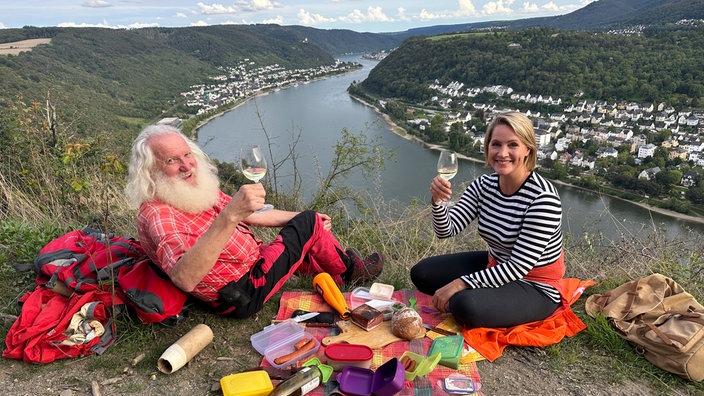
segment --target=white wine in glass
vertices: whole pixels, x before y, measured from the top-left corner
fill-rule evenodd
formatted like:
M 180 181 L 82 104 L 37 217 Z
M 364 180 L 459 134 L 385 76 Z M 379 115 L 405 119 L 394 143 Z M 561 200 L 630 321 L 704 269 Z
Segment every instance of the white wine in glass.
M 267 166 L 266 159 L 258 145 L 249 145 L 241 148 L 240 155 L 240 167 L 242 172 L 246 178 L 256 183 L 257 183 L 267 174 Z M 273 209 L 273 205 L 265 204 L 263 208 L 254 213 L 261 213 Z
M 444 179 L 449 181 L 451 179 L 457 174 L 458 170 L 458 161 L 456 153 L 445 150 L 441 150 L 437 165 L 437 170 L 439 175 Z M 446 207 L 451 203 L 449 202 L 442 202 Z

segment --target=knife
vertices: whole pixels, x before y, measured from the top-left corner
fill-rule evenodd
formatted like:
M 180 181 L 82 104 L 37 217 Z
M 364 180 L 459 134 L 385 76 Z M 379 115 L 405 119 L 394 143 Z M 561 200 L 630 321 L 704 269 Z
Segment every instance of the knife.
M 295 321 L 300 323 L 301 322 L 305 321 L 314 317 L 318 315 L 320 313 L 318 312 L 310 312 L 304 314 L 293 317 L 291 318 Z

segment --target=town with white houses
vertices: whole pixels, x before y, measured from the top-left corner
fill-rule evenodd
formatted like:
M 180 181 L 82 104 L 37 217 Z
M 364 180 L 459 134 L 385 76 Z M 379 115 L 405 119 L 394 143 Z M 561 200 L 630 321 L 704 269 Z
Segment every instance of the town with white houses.
M 514 102 L 539 103 L 564 107 L 561 113 L 545 114 L 526 112 L 529 117 L 535 120 L 537 142 L 540 148 L 539 159 L 546 158 L 589 171 L 594 169 L 598 158 L 612 157 L 617 158 L 619 146 L 627 145 L 636 165 L 641 164 L 643 160 L 654 155 L 659 146 L 667 151 L 669 159 L 679 158 L 695 167 L 704 167 L 704 110 L 678 111 L 664 103 L 658 105 L 629 102 L 610 102 L 581 99 L 574 104 L 563 105 L 563 100 L 548 96 L 515 93 L 510 87 L 496 86 L 477 88 L 466 88 L 459 82 L 442 85 L 436 83 L 429 86 L 439 93 L 434 99 L 445 111 L 445 130 L 449 131 L 452 124 L 459 122 L 466 123 L 472 120 L 472 111 L 449 111 L 451 107 L 457 108 L 482 110 L 487 114 L 509 110 L 494 105 L 471 102 L 478 94 L 489 92 L 501 97 L 508 97 Z M 579 150 L 571 154 L 566 151 L 572 141 L 597 142 L 600 146 L 596 156 L 584 156 Z M 670 136 L 658 145 L 646 142 L 647 133 L 658 133 L 669 130 Z M 679 185 L 690 187 L 695 185 L 696 173 L 690 170 L 683 175 Z M 640 179 L 652 180 L 660 168 L 644 169 L 639 175 Z M 483 132 L 464 129 L 471 136 L 474 142 L 482 142 Z M 430 123 L 429 119 L 421 118 L 408 121 L 417 126 Z M 461 101 L 460 106 L 451 106 L 453 101 Z
M 452 124 L 461 123 L 461 127 L 474 143 L 483 141 L 483 132 L 471 129 L 472 114 L 481 109 L 486 115 L 507 110 L 496 105 L 472 102 L 473 98 L 482 93 L 492 93 L 501 98 L 508 98 L 517 103 L 544 104 L 561 107 L 563 111 L 550 114 L 525 112 L 529 117 L 535 120 L 537 142 L 540 148 L 539 160 L 548 158 L 569 166 L 583 169 L 584 173 L 593 171 L 599 158 L 613 157 L 617 158 L 620 146 L 628 144 L 628 151 L 634 158 L 636 166 L 654 155 L 658 147 L 667 150 L 669 159 L 679 158 L 693 167 L 704 167 L 704 111 L 677 111 L 663 102 L 657 105 L 628 102 L 608 102 L 583 99 L 567 106 L 562 99 L 530 93 L 515 93 L 511 87 L 495 86 L 476 88 L 465 88 L 463 83 L 455 82 L 445 85 L 437 82 L 429 86 L 439 94 L 430 101 L 438 103 L 442 109 L 445 130 L 449 131 Z M 260 94 L 299 84 L 304 84 L 320 78 L 349 71 L 361 66 L 357 63 L 338 61 L 332 65 L 315 68 L 289 70 L 279 65 L 258 66 L 252 61 L 247 59 L 234 67 L 221 68 L 223 74 L 213 78 L 211 83 L 192 86 L 189 91 L 182 93 L 188 106 L 194 108 L 196 114 L 219 111 L 224 106 Z M 580 149 L 571 153 L 567 150 L 571 142 L 597 142 L 601 146 L 595 155 L 585 155 Z M 426 116 L 408 119 L 409 126 L 422 130 L 430 126 L 431 120 Z M 697 172 L 691 170 L 684 173 L 679 184 L 684 187 L 696 186 Z M 657 145 L 647 141 L 646 136 L 650 132 L 658 133 L 669 130 L 669 137 Z M 662 170 L 658 166 L 642 170 L 639 179 L 654 180 L 656 174 Z M 452 108 L 466 109 L 457 112 Z
M 278 90 L 283 87 L 295 85 L 300 83 L 304 84 L 330 75 L 343 73 L 361 66 L 355 63 L 337 61 L 333 64 L 315 68 L 290 70 L 277 64 L 264 66 L 257 66 L 255 62 L 248 58 L 233 67 L 221 67 L 222 74 L 213 78 L 211 83 L 191 86 L 189 91 L 181 93 L 189 107 L 195 108 L 198 115 L 209 112 L 216 111 L 224 106 L 265 92 Z

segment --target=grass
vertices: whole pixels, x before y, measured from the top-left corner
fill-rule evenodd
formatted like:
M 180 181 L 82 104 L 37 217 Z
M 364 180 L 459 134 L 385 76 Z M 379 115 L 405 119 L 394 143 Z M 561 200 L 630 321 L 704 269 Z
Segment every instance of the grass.
M 114 394 L 173 394 L 176 388 L 183 394 L 202 393 L 202 389 L 210 389 L 223 376 L 258 366 L 262 358 L 250 345 L 249 337 L 267 326 L 278 310 L 278 294 L 255 316 L 246 320 L 234 320 L 209 314 L 196 306 L 191 309 L 185 322 L 177 326 L 143 325 L 128 317 L 120 317 L 116 324 L 117 340 L 105 354 L 60 361 L 38 366 L 2 359 L 0 363 L 7 381 L 0 389 L 14 393 L 34 393 L 20 390 L 24 383 L 42 382 L 42 393 L 52 393 L 47 390 L 88 388 L 92 379 L 109 384 Z M 36 137 L 38 128 L 26 140 L 21 133 L 1 148 L 6 154 L 22 156 L 24 171 L 19 175 L 10 164 L 0 163 L 0 210 L 4 214 L 0 224 L 0 315 L 17 315 L 20 311 L 17 303 L 22 295 L 35 287 L 32 273 L 18 273 L 12 267 L 13 262 L 31 262 L 42 246 L 65 231 L 91 225 L 117 234 L 135 236 L 134 212 L 126 207 L 122 192 L 123 168 L 113 160 L 105 167 L 107 156 L 97 146 L 69 157 L 66 152 L 41 146 L 48 139 Z M 603 318 L 589 318 L 584 311 L 584 299 L 591 294 L 605 292 L 627 281 L 656 272 L 672 277 L 700 301 L 704 301 L 704 247 L 701 235 L 690 233 L 668 240 L 666 231 L 654 224 L 636 235 L 626 234 L 618 240 L 608 240 L 597 230 L 585 230 L 583 237 L 565 239 L 567 276 L 593 280 L 597 283 L 572 308 L 588 326 L 587 330 L 546 349 L 526 348 L 521 350 L 560 376 L 609 384 L 644 380 L 659 394 L 704 395 L 704 384 L 688 382 L 658 369 L 637 354 L 632 347 L 617 335 Z M 378 281 L 392 285 L 397 289 L 412 288 L 408 271 L 418 260 L 431 255 L 483 248 L 484 244 L 472 229 L 451 240 L 437 240 L 431 232 L 429 206 L 421 203 L 380 202 L 376 196 L 354 219 L 347 216 L 349 212 L 338 206 L 317 210 L 334 215 L 334 231 L 343 246 L 354 246 L 363 253 L 380 252 L 385 256 L 385 270 Z M 215 341 L 193 360 L 188 369 L 170 376 L 158 375 L 155 362 L 165 349 L 197 323 L 207 323 L 217 336 Z M 282 290 L 311 290 L 311 278 L 293 278 Z M 39 125 L 44 116 L 40 108 L 33 123 L 21 117 L 31 118 L 32 112 L 24 110 L 18 115 L 22 125 Z M 13 321 L 0 319 L 0 337 L 5 337 Z M 275 234 L 270 230 L 256 230 L 262 240 L 269 240 Z M 146 357 L 134 367 L 130 362 L 141 353 Z
M 636 353 L 631 346 L 614 332 L 603 318 L 589 318 L 584 311 L 583 301 L 586 295 L 604 292 L 627 280 L 654 272 L 670 273 L 689 291 L 696 296 L 702 296 L 701 261 L 690 262 L 694 252 L 702 251 L 699 239 L 663 241 L 656 229 L 653 235 L 613 242 L 601 241 L 597 238 L 565 241 L 568 260 L 568 276 L 594 279 L 597 283 L 572 308 L 589 327 L 576 336 L 541 350 L 551 370 L 579 378 L 600 379 L 606 383 L 618 383 L 628 380 L 646 380 L 655 391 L 664 394 L 704 394 L 704 384 L 691 383 L 657 369 Z M 105 355 L 82 358 L 90 360 L 88 370 L 97 376 L 107 372 L 119 373 L 135 357 L 141 353 L 147 354 L 144 361 L 132 369 L 144 379 L 154 374 L 157 359 L 170 344 L 197 323 L 207 323 L 218 336 L 206 355 L 212 358 L 235 358 L 225 364 L 211 366 L 201 380 L 213 384 L 222 376 L 257 366 L 262 358 L 249 346 L 249 336 L 268 325 L 278 309 L 278 295 L 255 317 L 245 320 L 234 320 L 211 315 L 195 306 L 184 324 L 174 327 L 139 324 L 126 317 L 117 322 L 118 339 Z M 481 242 L 473 232 L 466 233 L 459 241 L 438 241 L 431 236 L 428 207 L 410 205 L 399 213 L 390 211 L 396 204 L 377 209 L 371 217 L 373 221 L 349 221 L 346 228 L 335 227 L 342 246 L 353 245 L 365 252 L 380 250 L 386 258 L 386 268 L 379 281 L 394 285 L 397 289 L 412 287 L 408 278 L 408 269 L 422 257 L 474 246 L 481 246 Z M 2 291 L 0 295 L 0 305 L 5 313 L 18 313 L 13 307 L 21 293 L 32 286 L 32 278 L 10 271 L 3 262 Z M 68 371 L 75 362 L 60 361 L 46 366 L 29 366 L 27 372 L 18 376 L 19 380 L 31 378 L 55 367 Z M 151 387 L 159 387 L 158 382 L 140 385 L 123 383 L 116 385 L 123 394 L 141 394 Z M 283 290 L 310 290 L 310 278 L 294 278 Z M 0 335 L 4 335 L 9 327 L 7 323 L 0 325 Z M 2 240 L 3 246 L 10 246 L 18 241 Z M 36 236 L 33 240 L 37 243 L 43 238 Z M 67 377 L 68 382 L 76 381 Z

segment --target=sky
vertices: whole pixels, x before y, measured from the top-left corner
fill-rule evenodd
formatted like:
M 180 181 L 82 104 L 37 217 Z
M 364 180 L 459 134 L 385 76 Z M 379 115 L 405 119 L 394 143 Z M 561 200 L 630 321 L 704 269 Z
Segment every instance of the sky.
M 359 32 L 398 32 L 417 27 L 519 19 L 567 14 L 585 6 L 595 0 L 214 0 L 0 0 L 0 29 L 34 26 L 130 28 L 155 27 L 181 27 L 232 24 L 249 24 L 272 23 L 282 25 L 299 25 L 322 29 L 347 29 Z

